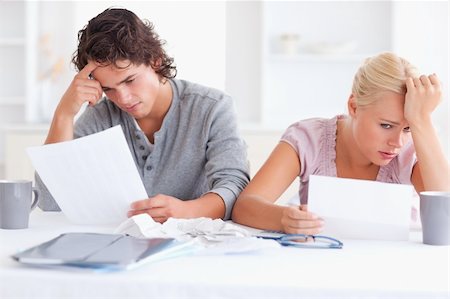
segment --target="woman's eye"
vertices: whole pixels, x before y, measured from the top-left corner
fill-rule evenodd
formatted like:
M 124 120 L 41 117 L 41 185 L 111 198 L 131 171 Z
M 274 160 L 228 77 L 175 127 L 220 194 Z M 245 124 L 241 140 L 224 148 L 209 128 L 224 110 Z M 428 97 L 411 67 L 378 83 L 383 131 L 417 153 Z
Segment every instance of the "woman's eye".
M 407 127 L 403 129 L 405 132 L 411 132 L 410 127 Z
M 385 129 L 389 129 L 392 128 L 392 125 L 388 124 L 381 124 L 381 127 Z
M 131 80 L 127 80 L 126 83 L 129 84 L 133 82 L 135 80 L 133 79 L 129 79 Z

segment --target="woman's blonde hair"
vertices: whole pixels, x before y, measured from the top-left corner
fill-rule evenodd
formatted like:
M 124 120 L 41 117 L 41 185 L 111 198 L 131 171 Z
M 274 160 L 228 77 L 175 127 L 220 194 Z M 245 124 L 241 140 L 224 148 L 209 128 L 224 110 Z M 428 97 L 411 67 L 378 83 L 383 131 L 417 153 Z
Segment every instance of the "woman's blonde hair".
M 358 106 L 368 105 L 375 101 L 379 94 L 386 91 L 390 91 L 405 95 L 406 93 L 406 77 L 417 77 L 417 69 L 406 60 L 393 53 L 385 52 L 378 55 L 366 59 L 358 70 L 354 78 L 352 89 L 352 93 Z

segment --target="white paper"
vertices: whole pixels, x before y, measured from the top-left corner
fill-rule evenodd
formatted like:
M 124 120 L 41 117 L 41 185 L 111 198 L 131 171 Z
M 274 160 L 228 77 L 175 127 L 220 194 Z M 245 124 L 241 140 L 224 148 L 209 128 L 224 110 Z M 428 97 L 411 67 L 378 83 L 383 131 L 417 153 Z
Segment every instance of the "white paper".
M 202 236 L 207 240 L 213 242 L 219 242 L 230 237 L 251 237 L 250 232 L 240 226 L 230 222 L 226 222 L 221 219 L 214 219 L 203 217 L 188 219 L 184 219 L 170 218 L 162 224 L 154 221 L 152 217 L 146 213 L 142 213 L 134 216 L 121 223 L 114 233 L 119 234 L 126 234 L 140 238 L 154 238 L 158 237 L 165 238 L 175 238 L 183 241 L 187 238 L 192 238 Z
M 325 220 L 325 229 L 321 234 L 337 238 L 385 240 L 408 240 L 413 194 L 413 187 L 409 185 L 385 183 L 372 181 L 311 175 L 309 183 L 308 210 L 314 213 Z
M 27 152 L 36 170 L 63 212 L 69 220 L 77 224 L 118 224 L 127 218 L 126 214 L 130 209 L 130 204 L 135 201 L 148 198 L 146 191 L 120 126 L 116 126 L 101 132 L 70 141 L 28 148 Z
M 226 222 L 220 219 L 213 219 L 204 217 L 189 219 L 180 219 L 170 218 L 162 224 L 154 221 L 150 215 L 146 214 L 139 214 L 128 219 L 118 226 L 114 233 L 119 234 L 125 234 L 140 238 L 174 238 L 182 242 L 194 240 L 199 249 L 208 249 L 199 251 L 200 255 L 214 255 L 252 253 L 268 249 L 279 248 L 281 245 L 274 240 L 265 240 L 254 237 L 251 231 L 251 228 L 236 224 L 229 221 Z

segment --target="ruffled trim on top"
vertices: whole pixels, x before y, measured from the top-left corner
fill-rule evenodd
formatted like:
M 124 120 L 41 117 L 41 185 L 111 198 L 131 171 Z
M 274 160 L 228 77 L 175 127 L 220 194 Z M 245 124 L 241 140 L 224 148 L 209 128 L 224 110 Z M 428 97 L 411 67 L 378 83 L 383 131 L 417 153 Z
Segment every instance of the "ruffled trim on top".
M 337 177 L 336 160 L 336 151 L 337 129 L 337 124 L 338 120 L 345 118 L 345 115 L 338 115 L 326 121 L 325 137 L 326 147 L 326 151 L 324 151 L 324 158 L 322 163 L 325 163 L 324 167 L 328 176 Z

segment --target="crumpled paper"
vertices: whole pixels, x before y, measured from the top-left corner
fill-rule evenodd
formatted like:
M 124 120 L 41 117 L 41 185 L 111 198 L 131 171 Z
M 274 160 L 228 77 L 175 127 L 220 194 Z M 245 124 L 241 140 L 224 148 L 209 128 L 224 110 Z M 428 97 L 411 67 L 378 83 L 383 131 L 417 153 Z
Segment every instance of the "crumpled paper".
M 223 254 L 249 252 L 270 248 L 276 248 L 281 247 L 277 241 L 261 239 L 252 236 L 252 233 L 244 228 L 224 221 L 220 219 L 213 219 L 204 217 L 191 219 L 182 219 L 170 218 L 162 224 L 154 221 L 150 215 L 144 213 L 132 217 L 126 220 L 117 227 L 114 233 L 125 234 L 140 238 L 174 238 L 180 241 L 186 241 L 194 239 L 199 247 L 206 248 L 214 248 L 213 252 L 216 254 Z

